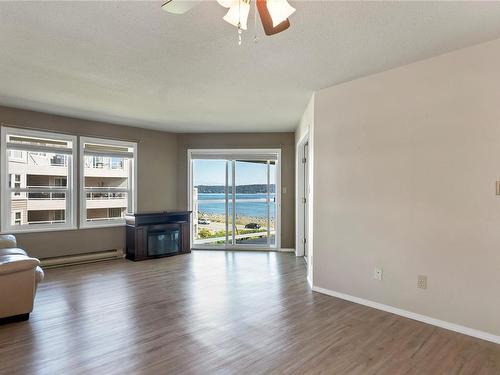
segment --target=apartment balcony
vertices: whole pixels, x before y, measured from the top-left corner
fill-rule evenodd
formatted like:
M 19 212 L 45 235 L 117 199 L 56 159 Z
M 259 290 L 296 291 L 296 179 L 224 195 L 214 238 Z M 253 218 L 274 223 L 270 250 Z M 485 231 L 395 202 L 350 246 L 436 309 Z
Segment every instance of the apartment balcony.
M 121 178 L 125 178 L 129 177 L 129 173 L 127 169 L 100 168 L 89 168 L 85 167 L 84 170 L 85 176 L 88 177 Z
M 26 174 L 38 175 L 61 176 L 66 176 L 68 172 L 67 165 L 68 161 L 65 156 L 61 155 L 46 153 L 39 154 L 39 153 L 28 152 L 26 162 Z
M 31 175 L 57 176 L 67 176 L 68 170 L 66 166 L 54 165 L 34 165 L 28 164 L 26 170 L 26 174 Z
M 27 203 L 26 207 L 28 211 L 55 210 L 65 210 L 66 206 L 65 193 L 55 192 L 49 193 L 28 193 L 27 199 Z
M 61 192 L 31 192 L 29 193 L 23 193 L 27 195 L 16 199 L 20 202 L 26 202 L 26 208 L 28 211 L 33 210 L 41 211 L 42 210 L 64 210 L 66 207 L 65 193 Z M 88 209 L 113 208 L 126 208 L 128 205 L 127 197 L 125 193 L 91 192 L 93 193 L 87 193 L 86 205 Z
M 66 176 L 68 172 L 67 164 L 69 160 L 63 155 L 59 155 L 55 153 L 42 153 L 26 152 L 20 160 L 10 160 L 9 165 L 10 173 L 17 173 L 37 175 L 58 176 Z M 119 158 L 93 157 L 85 160 L 85 176 L 92 177 L 106 177 L 125 178 L 129 177 L 129 172 L 128 163 Z
M 128 161 L 124 159 L 120 158 L 106 157 L 90 157 L 86 156 L 85 159 L 84 172 L 86 177 L 104 177 L 127 178 L 129 175 Z

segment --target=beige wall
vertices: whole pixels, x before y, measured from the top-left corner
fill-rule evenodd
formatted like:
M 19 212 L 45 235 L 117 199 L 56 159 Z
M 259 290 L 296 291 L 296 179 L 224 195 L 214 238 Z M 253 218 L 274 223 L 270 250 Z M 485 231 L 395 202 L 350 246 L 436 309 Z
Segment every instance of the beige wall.
M 131 140 L 138 141 L 138 210 L 142 211 L 167 209 L 177 207 L 177 135 L 169 133 L 97 122 L 81 120 L 71 118 L 9 108 L 0 106 L 0 122 L 25 127 L 89 136 Z M 87 229 L 52 232 L 18 234 L 17 237 L 21 247 L 27 248 L 31 255 L 38 257 L 48 257 L 90 252 L 120 248 L 124 248 L 124 227 L 100 229 Z
M 8 125 L 80 135 L 138 141 L 138 211 L 145 211 L 187 207 L 187 146 L 195 148 L 282 148 L 282 187 L 287 187 L 287 193 L 282 195 L 282 247 L 293 248 L 295 231 L 294 182 L 295 177 L 294 164 L 295 152 L 294 147 L 294 133 L 228 134 L 177 134 L 58 116 L 0 106 L 0 122 Z M 124 227 L 115 228 L 85 229 L 50 232 L 17 234 L 20 246 L 26 248 L 34 256 L 42 258 L 92 252 L 120 248 L 124 248 Z
M 282 152 L 281 184 L 282 188 L 286 188 L 287 192 L 282 194 L 282 206 L 281 217 L 282 221 L 281 240 L 281 248 L 294 248 L 295 240 L 295 184 L 295 156 L 294 133 L 217 133 L 204 134 L 198 133 L 190 133 L 188 134 L 179 134 L 178 143 L 178 187 L 180 208 L 187 208 L 188 204 L 187 191 L 187 149 L 192 148 L 281 148 Z
M 500 197 L 495 195 L 495 181 L 500 179 L 500 40 L 465 49 L 323 90 L 317 93 L 315 99 L 315 196 L 314 239 L 315 243 L 314 284 L 320 287 L 393 306 L 494 334 L 500 336 Z M 428 275 L 428 290 L 416 289 L 418 274 Z M 384 267 L 384 281 L 373 280 L 374 266 Z

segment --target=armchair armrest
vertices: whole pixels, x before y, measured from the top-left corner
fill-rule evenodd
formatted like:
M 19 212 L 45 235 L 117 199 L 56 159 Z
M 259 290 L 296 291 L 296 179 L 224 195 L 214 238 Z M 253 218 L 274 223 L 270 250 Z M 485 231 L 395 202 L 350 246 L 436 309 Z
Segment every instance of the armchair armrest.
M 0 248 L 17 248 L 17 243 L 16 239 L 14 235 L 0 235 Z
M 34 258 L 30 258 L 22 255 L 7 255 L 0 258 L 0 275 L 4 275 L 13 273 L 18 272 L 26 271 L 32 269 L 34 270 L 40 263 L 39 259 Z

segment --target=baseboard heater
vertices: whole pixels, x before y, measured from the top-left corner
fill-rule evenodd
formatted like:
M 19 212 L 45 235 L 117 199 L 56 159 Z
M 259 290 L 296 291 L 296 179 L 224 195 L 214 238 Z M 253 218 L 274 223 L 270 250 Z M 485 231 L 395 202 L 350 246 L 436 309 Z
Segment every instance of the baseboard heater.
M 116 249 L 114 250 L 109 250 L 98 252 L 88 253 L 73 255 L 58 257 L 46 258 L 40 260 L 42 267 L 47 268 L 51 268 L 67 266 L 88 263 L 103 261 L 120 259 L 124 257 L 123 249 Z

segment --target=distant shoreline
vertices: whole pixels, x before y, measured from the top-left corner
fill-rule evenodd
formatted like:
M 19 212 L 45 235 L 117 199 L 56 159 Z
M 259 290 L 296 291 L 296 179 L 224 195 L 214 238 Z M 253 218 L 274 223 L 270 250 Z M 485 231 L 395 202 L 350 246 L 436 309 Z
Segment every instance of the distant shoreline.
M 236 194 L 266 194 L 268 189 L 268 184 L 254 184 L 250 185 L 236 185 Z M 224 194 L 226 191 L 226 186 L 220 185 L 199 185 L 194 187 L 197 189 L 199 194 Z M 270 184 L 270 193 L 275 193 L 275 184 Z
M 245 225 L 251 223 L 257 223 L 264 226 L 267 226 L 267 217 L 258 217 L 246 216 L 236 215 L 236 224 Z M 212 213 L 208 212 L 198 211 L 198 218 L 203 218 L 211 220 L 211 221 L 225 223 L 225 215 L 221 214 Z M 275 219 L 271 218 L 270 223 L 272 228 L 274 226 L 274 220 Z

